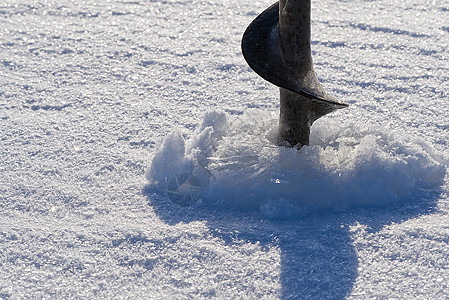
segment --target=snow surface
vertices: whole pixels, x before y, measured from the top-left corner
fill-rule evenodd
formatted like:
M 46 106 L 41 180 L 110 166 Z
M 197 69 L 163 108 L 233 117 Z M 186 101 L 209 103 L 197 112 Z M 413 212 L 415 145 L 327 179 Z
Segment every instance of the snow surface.
M 448 92 L 449 84 L 449 3 L 445 1 L 315 1 L 312 6 L 312 48 L 316 71 L 327 91 L 351 105 L 317 121 L 312 128 L 311 145 L 298 151 L 276 147 L 273 142 L 278 114 L 278 89 L 258 77 L 246 64 L 240 52 L 240 39 L 247 25 L 272 2 L 152 0 L 148 1 L 3 0 L 0 5 L 0 129 L 0 298 L 11 299 L 123 298 L 332 299 L 402 298 L 443 299 L 449 297 L 449 204 L 448 197 L 449 119 Z M 178 174 L 193 174 L 201 183 L 202 195 L 194 205 L 184 208 L 170 202 L 169 183 Z

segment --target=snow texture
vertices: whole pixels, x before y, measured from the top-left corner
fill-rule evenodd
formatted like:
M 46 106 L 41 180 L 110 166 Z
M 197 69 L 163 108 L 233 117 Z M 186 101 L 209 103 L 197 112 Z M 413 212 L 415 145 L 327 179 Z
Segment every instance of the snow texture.
M 240 40 L 247 25 L 272 2 L 268 1 L 98 0 L 2 0 L 0 7 L 0 299 L 293 299 L 447 299 L 449 287 L 449 211 L 447 170 L 449 151 L 449 50 L 449 4 L 444 1 L 329 1 L 312 2 L 312 47 L 315 69 L 326 91 L 351 105 L 319 120 L 312 126 L 311 145 L 299 151 L 277 147 L 272 141 L 276 133 L 280 91 L 252 72 L 241 55 Z M 174 203 L 172 179 L 181 173 L 195 176 L 185 188 L 201 188 L 201 194 L 194 205 L 180 206 Z

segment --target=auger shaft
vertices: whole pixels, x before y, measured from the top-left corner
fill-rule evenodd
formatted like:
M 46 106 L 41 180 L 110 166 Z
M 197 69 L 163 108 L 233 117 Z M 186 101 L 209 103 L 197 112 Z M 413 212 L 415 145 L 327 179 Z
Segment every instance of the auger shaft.
M 286 64 L 305 74 L 313 70 L 313 66 L 311 54 L 311 28 L 310 24 L 311 12 L 311 0 L 279 0 L 279 23 L 278 27 L 279 41 L 279 47 L 281 51 L 281 56 Z
M 310 85 L 318 87 L 322 89 L 313 68 L 313 62 L 311 54 L 311 30 L 310 26 L 311 6 L 311 0 L 281 0 L 279 3 L 279 45 L 281 56 L 285 64 L 297 70 L 297 75 L 302 82 L 306 82 Z M 310 127 L 315 120 L 327 113 L 320 110 L 320 107 L 313 101 L 300 94 L 295 93 L 280 87 L 280 109 L 279 132 L 280 142 L 288 142 L 289 146 L 300 148 L 304 145 L 309 145 Z
M 313 67 L 313 62 L 311 52 L 311 28 L 310 24 L 311 12 L 311 0 L 280 0 L 269 7 L 256 18 L 247 28 L 242 39 L 242 52 L 247 62 L 255 72 L 268 81 L 280 87 L 279 145 L 300 148 L 304 145 L 309 145 L 310 128 L 315 120 L 337 109 L 348 107 L 346 103 L 339 101 L 325 92 L 318 79 Z

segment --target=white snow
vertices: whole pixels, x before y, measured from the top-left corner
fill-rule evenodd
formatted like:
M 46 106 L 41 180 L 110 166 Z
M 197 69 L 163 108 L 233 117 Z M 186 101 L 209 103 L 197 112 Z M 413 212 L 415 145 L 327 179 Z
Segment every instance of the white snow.
M 446 299 L 449 293 L 449 212 L 447 167 L 449 154 L 449 74 L 449 4 L 443 1 L 313 1 L 312 6 L 312 47 L 316 73 L 328 92 L 351 105 L 317 121 L 312 128 L 311 145 L 299 151 L 277 147 L 273 144 L 278 114 L 278 89 L 251 72 L 240 52 L 240 39 L 247 25 L 272 2 L 266 1 L 96 0 L 92 1 L 3 0 L 0 4 L 0 269 L 0 298 L 11 299 L 135 298 L 156 299 L 208 298 L 229 299 Z M 178 174 L 193 174 L 201 183 L 202 195 L 196 204 L 185 208 L 172 203 L 167 192 L 171 179 Z

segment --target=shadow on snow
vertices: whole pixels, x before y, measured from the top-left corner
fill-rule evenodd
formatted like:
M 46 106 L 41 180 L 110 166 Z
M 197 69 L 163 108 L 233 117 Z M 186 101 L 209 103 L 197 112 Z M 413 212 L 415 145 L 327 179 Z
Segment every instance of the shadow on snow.
M 278 247 L 281 251 L 281 266 L 280 281 L 282 286 L 281 299 L 343 299 L 351 292 L 357 276 L 358 262 L 357 255 L 352 243 L 349 229 L 350 225 L 359 223 L 365 225 L 369 231 L 376 232 L 382 229 L 385 225 L 402 222 L 415 217 L 433 212 L 441 190 L 421 194 L 419 199 L 405 201 L 380 208 L 355 208 L 340 212 L 322 211 L 309 216 L 298 218 L 294 220 L 274 221 L 265 219 L 259 212 L 241 209 L 216 209 L 201 203 L 190 207 L 181 207 L 174 204 L 166 196 L 156 192 L 149 184 L 142 191 L 160 219 L 166 223 L 172 225 L 197 221 L 206 221 L 209 229 L 213 235 L 223 240 L 226 244 L 238 246 L 237 242 L 259 243 L 263 248 Z

